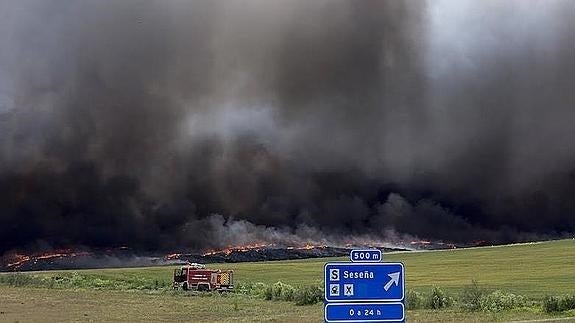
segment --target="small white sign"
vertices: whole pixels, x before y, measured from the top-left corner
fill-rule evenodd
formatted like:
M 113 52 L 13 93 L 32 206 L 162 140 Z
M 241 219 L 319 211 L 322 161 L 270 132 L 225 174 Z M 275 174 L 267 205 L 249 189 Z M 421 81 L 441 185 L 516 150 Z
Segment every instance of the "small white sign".
M 331 269 L 330 272 L 330 277 L 329 275 L 330 281 L 339 281 L 340 279 L 340 273 L 339 269 Z
M 329 289 L 330 296 L 339 296 L 340 294 L 340 288 L 339 284 L 330 284 L 330 291 Z
M 344 295 L 347 296 L 353 296 L 354 292 L 353 289 L 354 285 L 352 284 L 344 284 Z

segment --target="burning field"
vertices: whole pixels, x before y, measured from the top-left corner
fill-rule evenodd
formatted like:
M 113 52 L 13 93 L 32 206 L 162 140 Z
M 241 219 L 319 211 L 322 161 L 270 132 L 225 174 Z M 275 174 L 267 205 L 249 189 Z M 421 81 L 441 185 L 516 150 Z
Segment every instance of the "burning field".
M 4 256 L 0 265 L 0 271 L 30 271 L 64 269 L 77 269 L 123 267 L 150 266 L 192 263 L 203 263 L 246 262 L 311 258 L 343 256 L 349 254 L 350 248 L 319 246 L 289 247 L 279 247 L 271 245 L 249 245 L 238 247 L 231 247 L 221 250 L 215 250 L 203 253 L 177 253 L 165 255 L 157 255 L 137 256 L 128 250 L 110 250 L 106 251 L 80 252 L 69 250 L 60 250 L 48 253 L 39 253 L 27 255 L 17 254 Z
M 137 255 L 127 247 L 97 251 L 77 251 L 70 249 L 55 250 L 50 252 L 26 254 L 11 253 L 0 258 L 0 271 L 32 271 L 70 269 L 110 268 L 156 266 L 192 263 L 229 263 L 286 260 L 348 256 L 351 250 L 355 248 L 377 248 L 384 252 L 453 249 L 487 245 L 486 241 L 477 241 L 467 245 L 458 245 L 451 243 L 424 241 L 412 241 L 402 246 L 353 245 L 335 246 L 321 245 L 283 246 L 272 244 L 256 244 L 240 246 L 231 246 L 227 248 L 196 253 L 174 253 L 163 255 L 154 254 L 144 255 Z
M 474 245 L 474 240 L 497 244 L 565 237 L 575 232 L 575 143 L 573 139 L 575 66 L 575 2 L 564 0 L 407 1 L 256 0 L 234 1 L 116 1 L 4 0 L 0 2 L 0 248 L 3 270 L 116 266 L 187 261 L 215 262 L 335 256 L 347 253 L 347 244 L 407 249 L 444 248 Z

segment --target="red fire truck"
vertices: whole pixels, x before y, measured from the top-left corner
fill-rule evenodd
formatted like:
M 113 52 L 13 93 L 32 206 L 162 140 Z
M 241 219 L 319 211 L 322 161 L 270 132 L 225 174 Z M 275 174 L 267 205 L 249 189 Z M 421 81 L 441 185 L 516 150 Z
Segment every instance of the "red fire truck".
M 233 289 L 233 270 L 224 270 L 206 269 L 205 265 L 199 264 L 190 264 L 174 270 L 174 279 L 173 283 L 174 289 L 182 288 L 184 290 L 213 291 L 225 291 Z

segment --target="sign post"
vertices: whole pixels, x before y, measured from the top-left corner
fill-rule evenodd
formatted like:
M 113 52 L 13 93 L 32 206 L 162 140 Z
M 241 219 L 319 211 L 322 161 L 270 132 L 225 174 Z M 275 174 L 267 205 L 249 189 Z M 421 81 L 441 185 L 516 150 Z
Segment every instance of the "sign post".
M 404 303 L 397 302 L 381 303 L 329 303 L 325 307 L 325 316 L 324 318 L 326 322 L 403 322 L 405 318 Z
M 388 263 L 378 262 L 382 259 L 380 250 L 353 250 L 350 254 L 351 262 L 341 262 L 327 263 L 324 268 L 325 296 L 326 305 L 324 315 L 325 322 L 336 322 L 340 323 L 351 322 L 404 322 L 405 318 L 404 300 L 405 296 L 405 290 L 404 267 L 402 263 Z
M 382 259 L 382 254 L 380 250 L 378 249 L 367 249 L 363 250 L 352 250 L 350 253 L 350 260 L 353 262 L 380 262 Z

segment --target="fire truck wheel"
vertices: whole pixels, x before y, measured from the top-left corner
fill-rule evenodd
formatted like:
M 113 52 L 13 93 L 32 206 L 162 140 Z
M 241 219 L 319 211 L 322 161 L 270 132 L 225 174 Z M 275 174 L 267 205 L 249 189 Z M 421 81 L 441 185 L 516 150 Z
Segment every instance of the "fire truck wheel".
M 204 284 L 199 284 L 198 287 L 198 291 L 207 291 L 209 289 L 208 285 Z
M 182 285 L 182 289 L 184 290 L 188 290 L 188 286 L 187 283 L 183 283 Z

